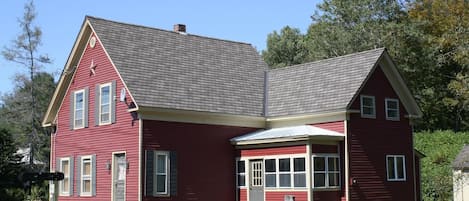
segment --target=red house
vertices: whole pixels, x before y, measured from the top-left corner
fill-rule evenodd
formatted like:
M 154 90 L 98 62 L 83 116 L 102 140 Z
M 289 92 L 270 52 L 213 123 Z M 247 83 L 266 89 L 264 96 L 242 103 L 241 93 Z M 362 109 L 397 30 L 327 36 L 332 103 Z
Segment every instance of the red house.
M 151 201 L 166 200 L 236 201 L 271 201 L 282 200 L 308 201 L 331 200 L 420 200 L 418 156 L 413 148 L 412 120 L 422 115 L 413 97 L 385 49 L 376 49 L 344 56 L 273 70 L 269 70 L 255 49 L 249 44 L 186 34 L 184 25 L 175 25 L 174 32 L 91 17 L 86 17 L 63 71 L 43 122 L 44 126 L 53 128 L 54 133 L 51 138 L 51 170 L 64 172 L 65 179 L 54 186 L 60 201 L 75 200 Z

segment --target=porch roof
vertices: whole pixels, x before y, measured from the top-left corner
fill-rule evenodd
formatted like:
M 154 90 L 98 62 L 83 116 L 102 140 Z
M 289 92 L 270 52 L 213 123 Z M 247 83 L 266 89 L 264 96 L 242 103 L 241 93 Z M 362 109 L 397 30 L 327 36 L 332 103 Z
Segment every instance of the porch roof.
M 254 144 L 269 143 L 280 142 L 295 141 L 311 139 L 326 140 L 341 140 L 344 138 L 344 134 L 337 132 L 309 125 L 302 125 L 300 126 L 296 126 L 276 128 L 264 130 L 261 130 L 241 136 L 237 137 L 231 139 L 231 142 L 236 145 Z

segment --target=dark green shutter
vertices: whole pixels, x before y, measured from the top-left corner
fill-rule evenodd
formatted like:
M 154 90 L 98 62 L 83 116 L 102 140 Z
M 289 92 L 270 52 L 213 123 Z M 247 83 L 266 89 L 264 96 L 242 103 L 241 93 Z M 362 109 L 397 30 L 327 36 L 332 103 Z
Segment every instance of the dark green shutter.
M 84 91 L 84 102 L 83 100 L 84 105 L 83 109 L 84 115 L 84 127 L 86 128 L 88 127 L 88 123 L 89 109 L 88 110 L 89 106 L 89 87 L 86 87 Z
M 116 100 L 117 102 L 116 93 L 116 80 L 113 80 L 112 82 L 111 91 L 110 96 L 111 94 L 111 104 L 110 108 L 111 112 L 111 123 L 115 123 L 116 121 Z
M 91 157 L 92 169 L 92 174 L 91 193 L 92 196 L 96 196 L 96 177 L 97 179 L 96 174 L 96 155 L 92 155 Z
M 79 157 L 81 156 L 77 157 L 77 171 L 76 169 L 77 174 L 76 183 L 77 195 L 80 196 L 81 188 L 80 189 L 81 185 L 81 157 Z
M 100 85 L 96 85 L 95 90 L 95 101 L 94 114 L 94 118 L 95 126 L 98 126 L 99 124 L 99 117 L 100 119 L 99 111 L 100 103 L 99 105 L 100 97 Z
M 70 120 L 69 124 L 70 126 L 70 130 L 73 130 L 74 126 L 74 93 L 72 92 L 70 96 Z
M 145 152 L 146 156 L 146 160 L 145 163 L 146 167 L 145 174 L 145 195 L 148 196 L 153 196 L 153 190 L 154 186 L 153 181 L 155 171 L 154 170 L 154 151 L 150 150 L 146 150 Z
M 171 151 L 173 152 L 170 152 L 170 173 L 170 180 L 169 185 L 170 195 L 172 196 L 176 196 L 177 194 L 177 155 L 175 151 Z

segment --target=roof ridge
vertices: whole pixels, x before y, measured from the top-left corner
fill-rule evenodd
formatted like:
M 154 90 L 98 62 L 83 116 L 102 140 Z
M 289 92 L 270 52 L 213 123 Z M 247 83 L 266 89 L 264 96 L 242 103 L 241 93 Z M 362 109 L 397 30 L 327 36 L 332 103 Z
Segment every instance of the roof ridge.
M 112 20 L 93 16 L 87 15 L 86 14 L 85 19 L 89 19 L 100 20 L 113 23 L 129 26 L 132 26 L 144 28 L 156 30 L 174 34 L 188 36 L 202 38 L 212 40 L 222 41 L 227 42 L 240 44 L 252 46 L 254 48 L 251 43 L 236 41 L 230 40 L 217 38 L 213 37 L 205 36 L 193 34 L 188 33 L 182 34 L 172 31 L 160 28 L 148 26 L 146 25 L 137 24 L 124 22 Z
M 384 47 L 379 47 L 381 48 L 376 48 L 362 51 L 360 52 L 356 52 L 348 54 L 335 57 L 331 57 L 329 58 L 312 61 L 304 63 L 298 64 L 282 67 L 280 68 L 270 69 L 270 72 L 274 71 L 278 71 L 285 70 L 289 69 L 302 67 L 317 63 L 322 62 L 339 59 L 346 57 L 349 57 L 367 53 L 380 50 L 379 51 L 382 53 L 387 49 Z

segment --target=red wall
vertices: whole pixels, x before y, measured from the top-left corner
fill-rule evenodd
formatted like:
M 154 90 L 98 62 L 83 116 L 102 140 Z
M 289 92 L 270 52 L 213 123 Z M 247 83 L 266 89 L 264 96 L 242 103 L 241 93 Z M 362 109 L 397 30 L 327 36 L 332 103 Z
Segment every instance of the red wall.
M 305 154 L 306 152 L 306 145 L 299 145 L 295 146 L 291 146 L 281 147 L 269 148 L 249 149 L 241 150 L 241 157 L 258 156 L 281 155 L 296 154 Z
M 341 133 L 344 133 L 344 121 L 337 121 L 335 122 L 330 122 L 322 123 L 312 124 L 312 126 L 313 126 L 325 129 L 330 130 Z
M 234 146 L 230 144 L 230 139 L 234 137 L 255 131 L 258 129 L 225 126 L 194 124 L 145 120 L 143 123 L 143 149 L 165 150 L 170 151 L 176 151 L 178 163 L 177 173 L 178 177 L 177 186 L 178 191 L 177 196 L 171 197 L 144 197 L 145 201 L 166 200 L 192 200 L 215 201 L 234 201 L 236 197 L 235 174 L 235 164 L 236 152 Z
M 286 191 L 278 192 L 280 191 L 271 192 L 267 191 L 266 193 L 265 191 L 265 200 L 268 201 L 284 201 L 285 194 L 286 195 L 292 195 L 295 197 L 295 201 L 306 201 L 308 200 L 307 191 Z
M 74 157 L 74 172 L 75 174 L 73 183 L 74 195 L 70 197 L 60 197 L 59 200 L 105 200 L 107 201 L 111 199 L 111 171 L 106 169 L 106 162 L 112 160 L 112 152 L 116 152 L 125 151 L 127 159 L 131 164 L 127 172 L 126 194 L 127 200 L 137 200 L 138 194 L 138 122 L 132 123 L 132 119 L 127 110 L 126 104 L 118 101 L 116 103 L 116 123 L 111 125 L 95 126 L 94 122 L 95 92 L 95 85 L 110 82 L 116 79 L 116 94 L 119 94 L 120 89 L 124 87 L 117 73 L 105 53 L 100 43 L 97 42 L 95 48 L 91 48 L 87 45 L 69 89 L 66 94 L 58 113 L 57 130 L 56 134 L 52 138 L 52 153 L 51 164 L 55 168 L 56 157 Z M 77 197 L 76 187 L 77 171 L 77 156 L 96 154 L 96 171 L 97 177 L 96 197 Z M 70 130 L 69 124 L 70 120 L 70 93 L 89 86 L 88 128 L 74 130 Z M 89 67 L 92 59 L 97 66 L 95 75 L 90 75 Z M 129 95 L 126 100 L 131 100 Z
M 359 114 L 351 114 L 348 127 L 350 158 L 350 177 L 356 179 L 358 183 L 350 187 L 351 192 L 350 195 L 351 200 L 400 200 L 407 201 L 414 200 L 413 165 L 412 133 L 408 119 L 403 116 L 407 113 L 400 101 L 400 121 L 391 121 L 385 120 L 385 98 L 398 98 L 381 69 L 378 67 L 359 94 L 375 96 L 376 112 L 376 119 L 361 118 Z M 386 172 L 386 154 L 392 154 L 405 155 L 406 171 L 406 182 L 398 181 L 388 182 Z M 350 109 L 360 110 L 360 100 L 359 95 L 352 105 Z

